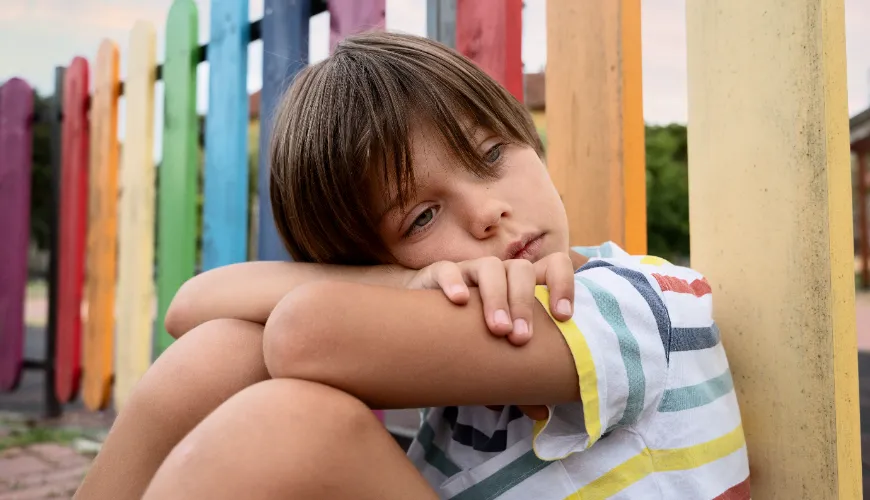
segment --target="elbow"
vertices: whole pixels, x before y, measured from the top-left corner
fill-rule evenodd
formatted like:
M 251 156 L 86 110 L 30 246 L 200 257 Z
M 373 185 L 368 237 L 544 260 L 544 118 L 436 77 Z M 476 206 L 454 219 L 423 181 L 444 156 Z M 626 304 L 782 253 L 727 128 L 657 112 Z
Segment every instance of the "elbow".
M 336 329 L 332 320 L 337 312 L 330 308 L 330 297 L 336 297 L 340 283 L 317 282 L 299 286 L 284 297 L 274 309 L 266 323 L 263 336 L 263 351 L 266 368 L 272 378 L 293 378 L 328 384 L 330 376 L 328 367 L 340 362 L 337 358 L 340 352 Z

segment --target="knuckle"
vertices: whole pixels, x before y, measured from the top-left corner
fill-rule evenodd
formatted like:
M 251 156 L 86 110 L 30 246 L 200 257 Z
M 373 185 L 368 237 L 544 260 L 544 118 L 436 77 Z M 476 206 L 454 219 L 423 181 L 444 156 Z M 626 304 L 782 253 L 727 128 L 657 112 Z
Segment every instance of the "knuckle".
M 528 260 L 522 259 L 511 259 L 504 262 L 505 267 L 511 270 L 534 270 L 534 264 Z
M 501 266 L 501 261 L 497 258 L 499 257 L 492 256 L 489 256 L 479 259 L 483 265 L 495 267 L 493 266 Z

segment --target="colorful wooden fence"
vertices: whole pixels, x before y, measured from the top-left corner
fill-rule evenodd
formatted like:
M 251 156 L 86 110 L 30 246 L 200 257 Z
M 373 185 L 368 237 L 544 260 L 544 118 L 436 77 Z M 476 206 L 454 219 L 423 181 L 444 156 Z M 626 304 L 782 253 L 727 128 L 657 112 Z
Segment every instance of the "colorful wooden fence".
M 729 2 L 692 2 L 688 8 L 692 263 L 710 276 L 717 294 L 716 313 L 731 356 L 753 467 L 753 494 L 760 498 L 858 498 L 860 481 L 850 186 L 848 158 L 843 0 L 795 0 L 790 4 L 737 0 Z M 266 148 L 273 107 L 295 73 L 308 62 L 308 18 L 328 8 L 331 16 L 330 47 L 347 34 L 385 27 L 386 0 L 266 1 L 263 20 L 247 23 L 247 1 L 212 1 L 211 44 L 197 46 L 198 13 L 193 0 L 175 0 L 167 16 L 164 63 L 157 67 L 155 28 L 139 22 L 131 30 L 129 53 L 121 55 L 112 40 L 102 42 L 93 65 L 81 56 L 56 71 L 57 93 L 48 119 L 52 126 L 56 213 L 50 284 L 48 388 L 53 404 L 74 401 L 83 383 L 83 400 L 92 409 L 123 405 L 137 379 L 171 342 L 162 324 L 173 293 L 196 272 L 199 131 L 195 107 L 197 64 L 210 62 L 209 110 L 206 116 L 202 269 L 250 259 L 285 259 L 270 213 Z M 591 244 L 610 239 L 639 254 L 646 248 L 644 159 L 640 40 L 640 0 L 550 0 L 548 4 L 547 112 L 549 124 L 548 168 L 568 208 L 573 244 Z M 25 365 L 23 351 L 33 91 L 25 81 L 13 79 L 0 86 L 0 232 L 0 390 L 13 390 Z M 522 100 L 522 0 L 428 0 L 430 36 L 467 54 Z M 263 40 L 259 198 L 255 216 L 248 209 L 246 47 L 254 39 Z M 163 155 L 156 169 L 153 156 L 154 84 L 160 78 L 164 85 Z M 120 163 L 116 135 L 119 95 L 126 99 L 126 136 Z M 119 57 L 127 60 L 127 81 L 118 82 Z M 256 256 L 248 256 L 249 233 L 256 232 Z

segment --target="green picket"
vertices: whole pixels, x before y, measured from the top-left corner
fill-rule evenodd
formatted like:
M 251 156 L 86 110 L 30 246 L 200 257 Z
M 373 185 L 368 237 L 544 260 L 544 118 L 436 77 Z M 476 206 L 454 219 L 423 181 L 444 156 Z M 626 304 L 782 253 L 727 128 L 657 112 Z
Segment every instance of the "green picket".
M 170 8 L 166 25 L 165 60 L 162 71 L 165 93 L 162 161 L 158 170 L 157 275 L 158 307 L 154 352 L 155 358 L 173 342 L 164 326 L 166 312 L 173 297 L 182 284 L 195 274 L 197 232 L 198 124 L 196 112 L 196 69 L 198 62 L 198 13 L 194 0 L 175 0 Z

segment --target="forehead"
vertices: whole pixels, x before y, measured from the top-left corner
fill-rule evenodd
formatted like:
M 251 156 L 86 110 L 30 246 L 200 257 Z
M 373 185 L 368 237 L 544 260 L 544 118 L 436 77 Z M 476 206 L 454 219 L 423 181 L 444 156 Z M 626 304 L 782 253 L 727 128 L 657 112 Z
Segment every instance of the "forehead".
M 463 162 L 450 147 L 447 140 L 441 133 L 436 126 L 427 120 L 419 120 L 411 125 L 408 138 L 408 152 L 410 156 L 410 165 L 408 165 L 413 183 L 402 192 L 396 177 L 397 169 L 387 168 L 385 176 L 373 186 L 377 191 L 373 197 L 375 211 L 382 216 L 393 209 L 399 207 L 402 197 L 407 203 L 417 190 L 425 189 L 428 185 L 441 179 L 448 179 Z M 469 138 L 471 143 L 475 146 L 487 139 L 490 132 L 468 120 L 460 120 L 460 124 L 465 136 Z

